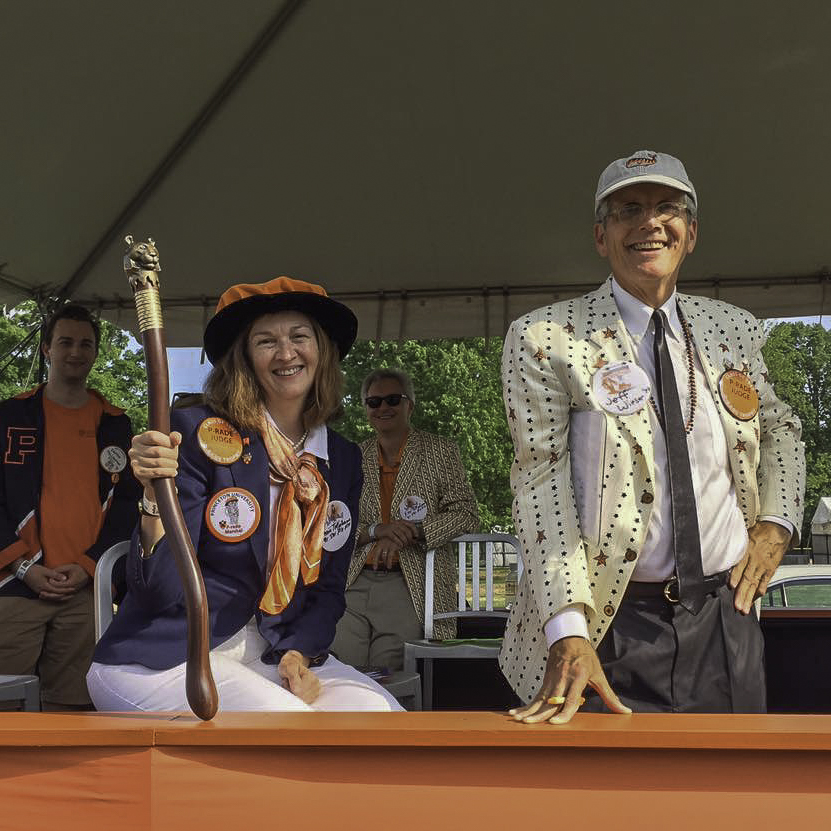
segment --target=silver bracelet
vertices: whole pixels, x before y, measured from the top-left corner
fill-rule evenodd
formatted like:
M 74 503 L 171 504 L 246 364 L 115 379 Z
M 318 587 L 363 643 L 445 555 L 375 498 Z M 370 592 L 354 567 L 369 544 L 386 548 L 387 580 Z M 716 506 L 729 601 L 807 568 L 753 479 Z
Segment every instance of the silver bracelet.
M 27 559 L 22 562 L 18 567 L 15 572 L 15 577 L 19 580 L 23 581 L 26 574 L 31 567 L 34 563 L 34 559 Z

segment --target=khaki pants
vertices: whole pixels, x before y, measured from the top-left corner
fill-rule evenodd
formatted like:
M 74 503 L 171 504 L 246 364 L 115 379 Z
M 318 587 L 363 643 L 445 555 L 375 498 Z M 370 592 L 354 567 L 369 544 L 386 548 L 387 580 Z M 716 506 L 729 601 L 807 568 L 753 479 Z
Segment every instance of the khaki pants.
M 94 646 L 94 612 L 92 586 L 88 584 L 67 600 L 59 602 L 10 596 L 0 597 L 0 674 L 35 675 L 40 676 L 41 696 L 44 710 L 91 707 L 91 701 L 87 691 L 85 677 L 91 663 Z
M 403 641 L 423 638 L 423 627 L 416 614 L 403 574 L 399 571 L 387 571 L 364 569 L 346 592 L 346 612 L 339 622 L 331 650 L 342 662 L 359 667 L 383 667 L 392 672 L 403 668 Z

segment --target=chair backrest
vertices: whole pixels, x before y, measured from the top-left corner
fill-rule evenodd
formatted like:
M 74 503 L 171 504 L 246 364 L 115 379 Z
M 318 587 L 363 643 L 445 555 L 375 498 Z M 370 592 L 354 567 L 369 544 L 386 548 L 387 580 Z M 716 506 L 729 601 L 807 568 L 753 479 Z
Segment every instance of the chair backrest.
M 96 566 L 94 580 L 95 641 L 99 640 L 111 622 L 113 617 L 112 574 L 116 562 L 129 551 L 130 541 L 122 541 L 111 546 L 99 559 Z
M 448 612 L 436 612 L 434 607 L 435 567 L 435 549 L 426 552 L 424 637 L 431 640 L 434 630 L 434 621 L 440 619 L 470 617 L 507 617 L 509 601 L 514 597 L 518 580 L 522 573 L 523 566 L 518 539 L 512 535 L 501 533 L 464 534 L 449 542 L 456 549 L 458 573 L 458 600 L 456 609 Z M 497 585 L 508 588 L 501 607 L 494 608 L 495 598 L 495 589 Z M 482 561 L 484 557 L 484 584 L 482 580 Z

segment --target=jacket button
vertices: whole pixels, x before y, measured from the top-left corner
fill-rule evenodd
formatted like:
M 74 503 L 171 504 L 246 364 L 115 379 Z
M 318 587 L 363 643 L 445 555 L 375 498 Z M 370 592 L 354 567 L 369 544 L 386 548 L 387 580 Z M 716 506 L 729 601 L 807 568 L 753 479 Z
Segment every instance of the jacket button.
M 603 611 L 606 616 L 611 617 L 615 615 L 615 610 L 612 604 L 608 604 L 604 607 Z
M 653 494 L 645 490 L 641 497 L 641 503 L 648 504 L 653 502 L 654 498 Z
M 633 549 L 629 548 L 625 551 L 624 558 L 625 562 L 630 562 L 634 561 L 637 557 L 637 553 Z

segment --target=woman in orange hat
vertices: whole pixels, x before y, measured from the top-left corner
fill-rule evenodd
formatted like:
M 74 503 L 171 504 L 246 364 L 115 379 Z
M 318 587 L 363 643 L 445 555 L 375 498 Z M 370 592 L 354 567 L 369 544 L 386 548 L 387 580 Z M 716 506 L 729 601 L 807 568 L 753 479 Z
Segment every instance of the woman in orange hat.
M 128 592 L 113 621 L 100 640 L 87 679 L 91 697 L 99 710 L 186 710 L 185 671 L 187 624 L 180 579 L 158 516 L 152 479 L 175 476 L 183 514 L 196 550 L 207 594 L 212 668 L 223 710 L 401 710 L 396 700 L 379 685 L 327 653 L 345 606 L 344 587 L 357 527 L 362 477 L 360 449 L 325 426 L 340 409 L 342 393 L 340 362 L 356 339 L 357 321 L 350 309 L 328 297 L 323 287 L 282 276 L 266 283 L 234 285 L 224 293 L 204 334 L 205 351 L 213 366 L 205 386 L 205 404 L 174 410 L 170 437 L 152 430 L 135 437 L 130 453 L 133 472 L 144 487 L 141 519 L 127 559 Z

